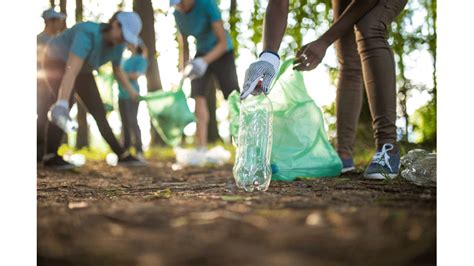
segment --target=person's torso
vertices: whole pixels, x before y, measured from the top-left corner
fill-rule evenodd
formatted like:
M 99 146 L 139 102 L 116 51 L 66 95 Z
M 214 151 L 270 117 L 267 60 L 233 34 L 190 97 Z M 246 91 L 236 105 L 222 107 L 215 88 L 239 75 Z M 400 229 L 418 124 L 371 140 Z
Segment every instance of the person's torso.
M 217 43 L 217 38 L 213 31 L 211 18 L 209 13 L 209 9 L 210 1 L 216 1 L 214 0 L 196 0 L 193 9 L 188 13 L 183 13 L 176 10 L 174 13 L 176 24 L 181 33 L 186 36 L 193 36 L 196 40 L 196 49 L 198 53 L 205 54 L 211 51 Z M 227 51 L 232 49 L 232 42 L 229 34 L 226 30 Z
M 122 66 L 122 70 L 123 69 L 125 73 L 134 73 L 136 72 L 144 74 L 145 73 L 148 66 L 148 62 L 146 58 L 144 56 L 140 55 L 132 55 L 131 57 L 125 60 Z M 130 99 L 130 97 L 128 93 L 124 87 L 119 83 L 118 82 L 119 94 L 119 99 Z M 129 79 L 130 82 L 135 91 L 139 92 L 139 85 L 137 80 L 135 79 Z
M 48 45 L 47 56 L 63 60 L 65 62 L 67 61 L 71 47 L 78 33 L 82 32 L 87 40 L 92 45 L 90 50 L 84 59 L 84 65 L 80 73 L 86 73 L 98 68 L 109 61 L 114 60 L 120 60 L 122 52 L 125 48 L 125 44 L 113 45 L 107 45 L 103 38 L 101 30 L 101 24 L 92 22 L 83 22 L 75 25 L 72 28 L 68 29 L 59 35 L 51 39 Z
M 37 45 L 45 45 L 55 36 L 51 36 L 44 31 L 42 32 L 37 35 Z

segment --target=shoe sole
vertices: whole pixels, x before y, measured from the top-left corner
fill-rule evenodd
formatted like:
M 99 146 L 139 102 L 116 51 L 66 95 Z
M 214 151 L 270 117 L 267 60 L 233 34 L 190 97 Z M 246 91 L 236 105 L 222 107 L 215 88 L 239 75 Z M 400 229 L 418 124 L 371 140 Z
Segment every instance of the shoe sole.
M 368 179 L 377 180 L 385 180 L 386 178 L 387 177 L 391 179 L 395 179 L 394 178 L 399 175 L 397 174 L 385 174 L 377 173 L 374 173 L 370 174 L 364 174 L 364 178 Z
M 353 165 L 352 167 L 343 168 L 341 171 L 342 174 L 350 172 L 356 169 Z

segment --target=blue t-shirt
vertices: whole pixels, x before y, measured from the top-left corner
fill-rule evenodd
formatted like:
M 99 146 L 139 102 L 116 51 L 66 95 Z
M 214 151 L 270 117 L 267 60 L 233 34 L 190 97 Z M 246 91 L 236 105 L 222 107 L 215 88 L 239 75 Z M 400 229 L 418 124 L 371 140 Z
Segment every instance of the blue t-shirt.
M 101 24 L 92 22 L 83 22 L 77 24 L 50 40 L 48 44 L 47 55 L 50 57 L 59 59 L 66 62 L 70 52 L 79 57 L 85 61 L 80 73 L 86 73 L 91 72 L 111 60 L 114 66 L 119 66 L 122 58 L 122 54 L 125 48 L 125 44 L 111 45 L 106 44 L 103 38 L 101 30 L 102 28 Z
M 216 45 L 218 40 L 212 29 L 212 23 L 217 21 L 222 20 L 220 11 L 215 0 L 196 0 L 193 9 L 188 13 L 183 13 L 177 10 L 174 13 L 176 24 L 182 35 L 195 37 L 196 41 L 196 47 L 197 53 L 205 54 L 211 51 Z M 227 51 L 233 49 L 231 39 L 229 34 L 226 30 Z
M 133 55 L 129 58 L 123 63 L 123 68 L 124 72 L 129 73 L 134 73 L 145 74 L 148 66 L 148 62 L 146 58 L 142 55 L 136 54 L 137 55 Z M 118 82 L 119 86 L 119 99 L 130 99 L 129 93 L 126 90 L 121 84 L 122 83 Z M 139 92 L 139 86 L 137 80 L 130 80 L 130 82 L 132 86 L 135 91 Z

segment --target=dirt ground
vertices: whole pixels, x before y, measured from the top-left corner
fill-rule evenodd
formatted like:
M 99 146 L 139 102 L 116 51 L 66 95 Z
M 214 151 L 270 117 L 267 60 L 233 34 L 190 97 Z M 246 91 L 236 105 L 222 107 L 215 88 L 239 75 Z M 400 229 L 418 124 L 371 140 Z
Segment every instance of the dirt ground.
M 38 165 L 37 193 L 38 265 L 329 265 L 436 265 L 436 188 L 418 187 L 400 179 L 392 181 L 373 181 L 363 180 L 360 173 L 333 178 L 304 180 L 289 183 L 273 181 L 266 193 L 245 193 L 237 190 L 232 175 L 232 165 L 207 168 L 188 168 L 176 171 L 172 170 L 170 161 L 151 161 L 149 166 L 140 168 L 111 167 L 102 162 L 89 162 L 79 170 L 64 172 L 52 171 Z

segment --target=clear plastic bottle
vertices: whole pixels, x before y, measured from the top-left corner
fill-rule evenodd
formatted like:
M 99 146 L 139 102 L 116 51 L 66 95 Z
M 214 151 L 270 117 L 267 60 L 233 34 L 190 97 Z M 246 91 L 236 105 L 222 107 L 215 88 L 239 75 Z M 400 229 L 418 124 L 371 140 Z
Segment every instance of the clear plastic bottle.
M 240 108 L 239 129 L 238 137 L 236 141 L 237 146 L 236 153 L 236 159 L 233 170 L 233 174 L 238 187 L 243 189 L 248 192 L 252 192 L 256 189 L 260 191 L 266 191 L 270 184 L 272 172 L 270 162 L 272 143 L 272 106 L 271 102 L 265 94 L 261 93 L 255 96 L 251 95 L 243 101 Z
M 59 119 L 53 119 L 51 113 L 51 111 L 49 111 L 47 115 L 49 120 L 64 131 L 65 133 L 69 133 L 76 132 L 78 127 L 78 126 L 77 122 L 72 120 L 67 117 L 59 117 Z

